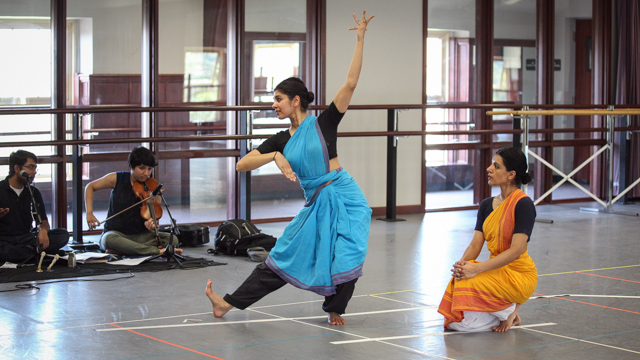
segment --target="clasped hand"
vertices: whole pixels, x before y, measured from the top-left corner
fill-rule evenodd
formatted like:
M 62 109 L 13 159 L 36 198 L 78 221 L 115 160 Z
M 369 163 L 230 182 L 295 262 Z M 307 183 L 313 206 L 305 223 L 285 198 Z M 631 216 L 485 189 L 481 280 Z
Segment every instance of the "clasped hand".
M 477 274 L 481 272 L 478 264 L 462 260 L 460 260 L 453 264 L 453 268 L 451 269 L 452 275 L 455 280 L 460 280 L 472 278 L 476 276 Z

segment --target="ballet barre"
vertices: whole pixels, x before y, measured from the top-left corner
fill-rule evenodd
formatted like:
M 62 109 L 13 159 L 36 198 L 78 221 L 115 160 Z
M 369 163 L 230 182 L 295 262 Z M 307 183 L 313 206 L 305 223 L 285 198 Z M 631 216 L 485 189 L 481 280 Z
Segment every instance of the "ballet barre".
M 562 180 L 555 185 L 533 202 L 536 205 L 565 182 L 569 182 L 585 193 L 604 207 L 602 209 L 586 208 L 581 208 L 581 210 L 633 216 L 640 216 L 638 213 L 614 211 L 612 205 L 625 195 L 628 192 L 640 183 L 640 178 L 637 179 L 613 199 L 614 133 L 615 135 L 614 118 L 616 117 L 632 115 L 640 115 L 640 109 L 616 109 L 612 106 L 605 110 L 529 110 L 529 106 L 524 106 L 522 110 L 500 111 L 487 111 L 487 115 L 501 115 L 520 116 L 522 129 L 521 142 L 522 150 L 528 160 L 530 156 L 539 161 L 554 172 L 562 176 Z M 607 128 L 606 144 L 599 149 L 592 155 L 572 171 L 567 174 L 561 171 L 529 149 L 529 138 L 530 128 L 529 121 L 531 116 L 541 116 L 544 115 L 564 115 L 607 116 Z M 575 181 L 571 177 L 605 151 L 608 151 L 607 201 L 605 202 Z M 523 190 L 527 193 L 527 185 L 523 185 Z

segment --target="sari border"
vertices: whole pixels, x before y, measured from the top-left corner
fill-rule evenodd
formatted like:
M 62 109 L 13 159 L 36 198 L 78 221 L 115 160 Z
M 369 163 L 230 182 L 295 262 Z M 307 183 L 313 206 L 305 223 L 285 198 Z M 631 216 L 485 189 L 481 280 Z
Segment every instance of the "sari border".
M 340 284 L 345 283 L 352 280 L 363 276 L 362 267 L 363 269 L 363 262 L 361 264 L 350 270 L 340 273 L 332 275 L 332 283 L 337 285 Z
M 326 173 L 330 173 L 330 165 L 327 145 L 323 134 L 320 127 L 316 116 L 315 123 L 316 131 L 317 131 L 321 145 L 323 153 L 324 160 Z
M 320 185 L 314 192 L 314 193 L 311 198 L 307 201 L 305 203 L 303 207 L 308 207 L 312 205 L 316 200 L 320 193 L 320 191 L 328 185 L 332 183 L 335 179 L 326 182 Z M 337 174 L 338 174 L 344 169 L 341 167 L 333 171 Z
M 319 195 L 321 190 L 327 186 L 332 181 L 327 181 L 319 186 L 314 192 L 314 193 L 310 199 L 304 204 L 304 207 L 308 207 L 312 205 L 316 200 Z
M 271 270 L 288 283 L 298 288 L 305 290 L 311 291 L 319 295 L 326 296 L 330 296 L 336 293 L 335 287 L 333 285 L 329 286 L 309 286 L 301 282 L 295 278 L 289 275 L 278 267 L 269 255 L 265 263 Z

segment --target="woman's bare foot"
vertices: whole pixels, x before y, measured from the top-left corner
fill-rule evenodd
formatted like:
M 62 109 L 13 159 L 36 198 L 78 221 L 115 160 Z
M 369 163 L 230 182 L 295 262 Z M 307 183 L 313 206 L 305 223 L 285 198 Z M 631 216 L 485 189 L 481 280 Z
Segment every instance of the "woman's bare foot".
M 182 255 L 183 251 L 183 250 L 178 248 L 174 248 L 174 253 L 178 255 Z M 160 248 L 160 255 L 163 255 L 165 251 L 165 248 Z
M 331 325 L 343 325 L 345 324 L 345 320 L 337 313 L 333 312 L 329 312 L 328 315 L 328 323 Z
M 213 306 L 213 313 L 215 317 L 220 318 L 230 310 L 234 307 L 229 304 L 222 298 L 214 292 L 213 292 L 211 287 L 212 285 L 212 281 L 208 280 L 205 292 L 207 296 L 211 302 Z
M 520 304 L 516 304 L 516 308 L 515 308 L 514 312 L 511 313 L 506 320 L 499 322 L 501 323 L 497 326 L 493 327 L 493 331 L 500 332 L 505 332 L 509 330 L 512 326 L 518 325 L 521 323 L 521 319 L 518 314 L 519 309 L 521 305 Z
M 512 326 L 515 326 L 520 325 L 522 321 L 521 320 L 520 316 L 517 313 L 513 322 Z

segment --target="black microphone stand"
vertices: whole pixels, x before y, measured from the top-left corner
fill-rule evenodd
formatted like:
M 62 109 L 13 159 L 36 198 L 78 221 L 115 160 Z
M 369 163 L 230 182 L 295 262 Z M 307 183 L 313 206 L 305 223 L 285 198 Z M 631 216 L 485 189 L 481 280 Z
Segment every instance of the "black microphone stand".
M 170 220 L 171 225 L 169 243 L 165 248 L 165 250 L 163 254 L 156 255 L 149 259 L 149 261 L 153 260 L 160 257 L 164 257 L 167 258 L 167 263 L 173 260 L 177 263 L 170 267 L 175 269 L 175 266 L 179 266 L 180 268 L 184 268 L 180 260 L 184 260 L 184 257 L 175 253 L 175 247 L 173 243 L 174 234 L 177 239 L 180 234 L 179 229 L 175 220 L 170 213 L 169 206 L 161 192 L 159 194 L 166 209 Z M 158 225 L 156 221 L 155 223 L 156 227 L 155 228 L 157 235 L 158 229 Z M 153 220 L 155 221 L 155 215 Z
M 30 194 L 31 200 L 31 213 L 33 221 L 35 221 L 36 225 L 35 228 L 36 230 L 33 235 L 33 239 L 35 246 L 35 253 L 25 260 L 18 265 L 18 267 L 26 266 L 25 264 L 35 257 L 36 262 L 38 261 L 38 257 L 41 252 L 39 239 L 37 230 L 40 226 L 42 222 L 42 218 L 36 201 L 33 194 L 33 191 L 30 184 L 30 176 L 26 176 L 22 175 L 27 179 L 27 183 L 25 186 L 28 190 Z

